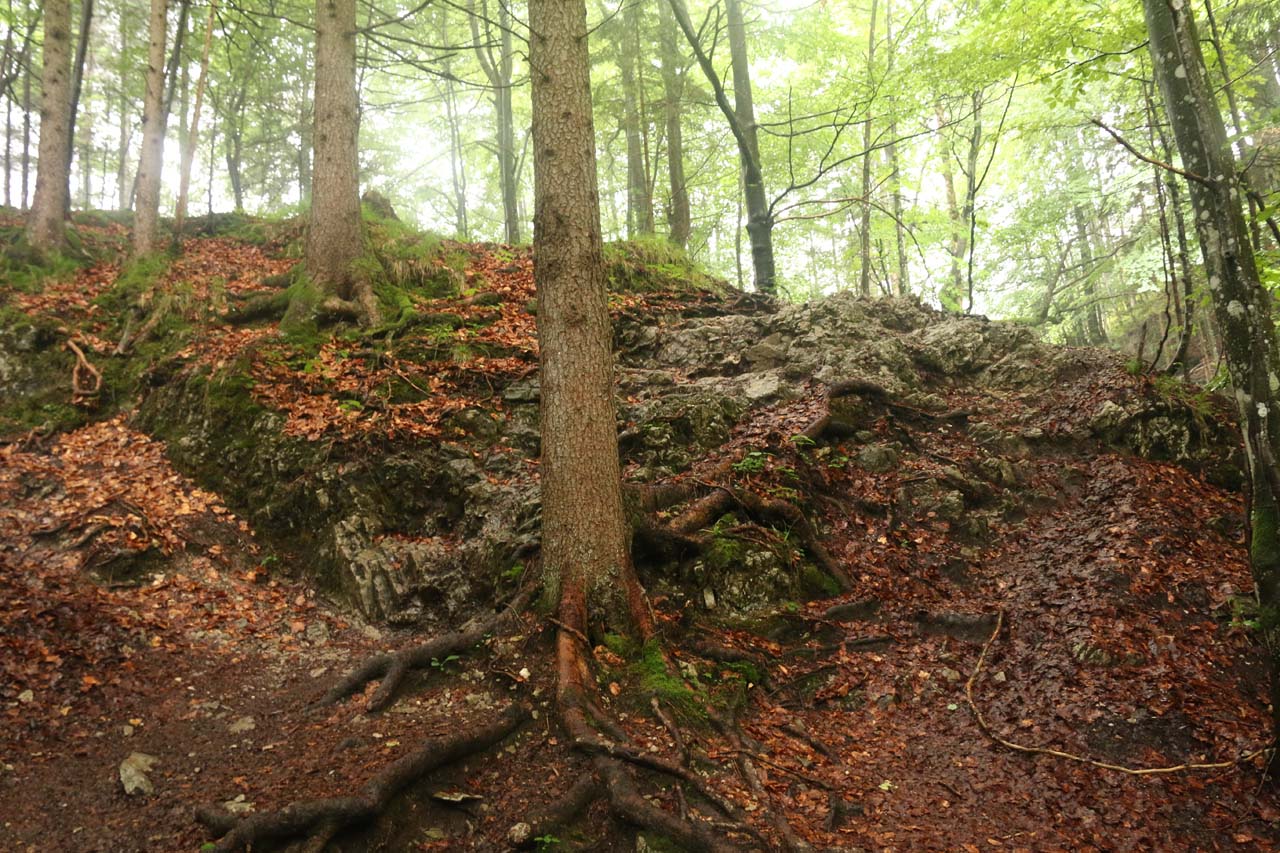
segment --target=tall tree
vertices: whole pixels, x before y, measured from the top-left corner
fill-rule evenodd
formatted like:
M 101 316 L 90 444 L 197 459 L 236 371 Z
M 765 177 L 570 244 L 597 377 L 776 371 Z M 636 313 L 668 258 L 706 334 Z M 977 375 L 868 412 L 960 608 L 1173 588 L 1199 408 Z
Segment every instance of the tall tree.
M 573 632 L 602 634 L 605 629 L 633 635 L 648 632 L 648 616 L 629 555 L 629 531 L 623 510 L 613 391 L 613 353 L 602 250 L 594 133 L 590 89 L 584 0 L 531 0 L 529 7 L 535 196 L 534 272 L 537 289 L 541 387 L 543 564 L 549 591 L 559 604 L 560 620 L 571 629 L 561 631 L 559 645 L 573 647 L 579 642 Z M 581 672 L 561 670 L 561 691 L 582 690 Z
M 35 195 L 26 233 L 28 242 L 39 251 L 55 251 L 62 246 L 64 239 L 64 220 L 69 192 L 69 171 L 66 153 L 69 147 L 71 86 L 69 77 L 71 14 L 70 0 L 50 0 L 45 4 L 44 37 L 42 49 L 42 96 L 38 170 Z M 25 200 L 26 191 L 24 174 L 23 196 Z
M 871 296 L 871 251 L 872 165 L 873 158 L 872 139 L 872 121 L 871 108 L 874 102 L 869 99 L 867 112 L 863 125 L 863 152 L 862 163 L 860 245 L 860 268 L 859 293 L 864 297 Z M 876 35 L 877 0 L 872 0 L 867 48 L 867 63 L 868 75 L 874 89 L 874 74 Z
M 151 0 L 149 23 L 149 39 L 143 121 L 142 151 L 136 178 L 136 199 L 133 241 L 134 256 L 149 254 L 158 248 L 159 232 L 159 207 L 167 112 L 164 102 L 164 70 L 167 29 L 167 0 Z
M 734 88 L 734 105 L 730 104 L 723 84 L 710 57 L 703 48 L 683 0 L 669 0 L 673 13 L 712 89 L 717 104 L 729 125 L 738 147 L 747 217 L 747 230 L 751 246 L 755 287 L 759 292 L 772 293 L 776 290 L 776 271 L 772 236 L 774 217 L 766 192 L 760 156 L 749 69 L 745 28 L 739 0 L 728 0 L 726 7 Z
M 1277 347 L 1270 294 L 1261 285 L 1242 208 L 1243 194 L 1222 117 L 1210 85 L 1190 4 L 1177 0 L 1143 0 L 1149 38 L 1149 50 L 1179 153 L 1183 163 L 1220 340 L 1236 398 L 1240 425 L 1243 433 L 1250 493 L 1251 567 L 1263 615 L 1264 638 L 1272 664 L 1273 713 L 1280 716 L 1280 614 L 1280 442 L 1280 352 Z
M 684 80 L 684 62 L 677 48 L 678 31 L 669 4 L 659 2 L 660 24 L 660 58 L 663 86 L 669 198 L 667 210 L 670 242 L 681 247 L 687 246 L 691 230 L 691 213 L 688 189 L 685 178 L 682 115 Z
M 69 115 L 69 128 L 67 136 L 67 146 L 65 157 L 69 174 L 73 159 L 76 125 L 82 92 L 85 69 L 92 30 L 94 11 L 94 0 L 81 0 L 79 31 L 72 72 L 71 96 Z M 66 198 L 69 214 L 70 192 Z
M 331 314 L 360 316 L 365 322 L 376 322 L 379 314 L 371 281 L 356 272 L 355 261 L 364 253 L 358 180 L 358 95 L 356 85 L 356 0 L 316 0 L 314 161 L 311 210 L 305 245 L 305 268 L 315 288 L 319 301 L 309 297 L 294 299 L 285 320 L 287 325 L 310 319 L 318 309 Z
M 490 84 L 495 111 L 496 131 L 496 152 L 499 168 L 499 187 L 502 200 L 505 240 L 511 244 L 520 243 L 520 220 L 518 204 L 518 169 L 515 139 L 512 95 L 514 60 L 511 20 L 508 4 L 500 0 L 497 4 L 497 21 L 491 23 L 486 2 L 481 0 L 478 13 L 475 0 L 470 0 L 468 8 L 471 12 L 470 21 L 477 58 Z M 481 37 L 481 21 L 485 26 L 485 39 Z
M 207 18 L 201 55 L 200 74 L 197 82 L 193 110 L 189 128 L 182 147 L 180 181 L 174 224 L 174 243 L 180 242 L 185 220 L 187 214 L 189 185 L 196 147 L 198 142 L 201 113 L 208 72 L 210 50 L 217 9 L 217 0 L 211 0 Z

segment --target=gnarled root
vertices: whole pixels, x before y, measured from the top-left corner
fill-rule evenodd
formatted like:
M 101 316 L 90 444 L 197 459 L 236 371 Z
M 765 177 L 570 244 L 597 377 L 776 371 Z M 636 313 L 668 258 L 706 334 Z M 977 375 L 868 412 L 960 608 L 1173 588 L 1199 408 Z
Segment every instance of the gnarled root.
M 628 745 L 625 733 L 594 706 L 586 686 L 590 681 L 587 659 L 583 652 L 587 626 L 580 590 L 572 590 L 567 585 L 562 591 L 559 630 L 557 636 L 557 701 L 561 722 L 575 749 L 590 756 L 593 767 L 603 783 L 612 810 L 617 817 L 632 825 L 660 833 L 686 849 L 711 853 L 745 849 L 741 843 L 728 841 L 725 836 L 731 834 L 751 836 L 767 849 L 767 841 L 748 823 L 735 806 L 716 793 L 691 769 Z M 688 785 L 727 820 L 681 817 L 656 807 L 640 793 L 629 765 L 666 775 Z
M 479 644 L 487 636 L 524 610 L 533 594 L 535 587 L 529 587 L 518 594 L 501 613 L 486 619 L 474 619 L 459 631 L 438 636 L 416 646 L 373 656 L 334 685 L 313 705 L 313 709 L 331 705 L 360 690 L 371 681 L 381 679 L 381 683 L 368 701 L 367 711 L 376 712 L 385 709 L 391 702 L 404 679 L 412 670 L 425 668 L 452 655 L 461 654 Z
M 279 811 L 255 814 L 239 821 L 214 808 L 199 809 L 196 816 L 220 841 L 215 849 L 219 853 L 251 849 L 262 841 L 321 835 L 329 839 L 342 828 L 372 819 L 385 809 L 393 797 L 409 785 L 433 770 L 490 747 L 504 739 L 530 716 L 529 709 L 514 703 L 491 723 L 475 731 L 431 739 L 387 767 L 366 785 L 361 793 L 348 797 L 293 802 Z

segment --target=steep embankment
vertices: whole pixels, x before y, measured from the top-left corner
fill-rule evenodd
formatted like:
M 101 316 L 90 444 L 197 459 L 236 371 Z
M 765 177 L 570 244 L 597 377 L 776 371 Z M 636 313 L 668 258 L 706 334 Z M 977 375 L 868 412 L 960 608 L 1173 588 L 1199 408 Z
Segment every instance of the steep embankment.
M 1229 764 L 1266 741 L 1266 688 L 1250 638 L 1241 508 L 1230 486 L 1233 430 L 1214 401 L 1176 385 L 1129 374 L 1112 354 L 1041 346 L 1027 331 L 892 300 L 867 302 L 842 294 L 803 307 L 689 287 L 676 259 L 649 249 L 612 256 L 622 450 L 637 530 L 636 553 L 683 678 L 666 678 L 633 650 L 596 648 L 602 692 L 638 744 L 694 768 L 719 795 L 745 808 L 765 837 L 781 844 L 779 817 L 817 849 L 1230 849 L 1272 845 L 1280 803 L 1258 784 L 1263 758 Z M 125 326 L 109 303 L 119 270 L 98 266 L 41 295 L 8 292 L 0 378 L 14 421 L 70 413 L 73 354 L 59 348 L 72 333 L 118 397 L 83 401 L 80 416 L 124 406 L 131 416 L 5 445 L 0 494 L 4 668 L 0 840 L 16 848 L 176 850 L 199 844 L 190 808 L 216 802 L 235 812 L 350 792 L 423 737 L 487 725 L 516 696 L 541 713 L 499 750 L 431 777 L 366 834 L 348 834 L 344 849 L 494 849 L 512 826 L 566 790 L 584 767 L 546 720 L 551 684 L 548 623 L 532 614 L 463 660 L 441 660 L 383 716 L 364 715 L 362 696 L 311 717 L 304 708 L 365 653 L 402 642 L 359 619 L 436 629 L 488 610 L 537 564 L 536 304 L 527 253 L 507 248 L 446 245 L 420 265 L 433 279 L 379 335 L 283 340 L 269 324 L 222 326 L 194 299 L 182 301 L 130 359 L 110 357 Z M 202 242 L 162 280 L 214 300 L 267 292 L 257 280 L 282 269 L 272 252 L 227 239 Z M 570 849 L 635 849 L 599 804 L 556 836 Z M 117 768 L 133 751 L 154 757 L 152 796 L 122 794 Z M 1134 767 L 1227 762 L 1225 767 L 1140 777 L 1011 744 Z M 736 745 L 697 719 L 705 700 L 736 716 L 746 736 Z M 649 696 L 686 725 L 683 743 L 649 708 Z M 678 813 L 687 793 L 662 785 L 656 800 Z

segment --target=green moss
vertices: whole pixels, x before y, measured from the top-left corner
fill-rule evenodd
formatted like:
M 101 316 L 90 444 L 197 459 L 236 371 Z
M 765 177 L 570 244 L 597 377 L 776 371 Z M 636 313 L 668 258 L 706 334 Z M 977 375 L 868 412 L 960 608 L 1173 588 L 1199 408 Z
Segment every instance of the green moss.
M 67 252 L 44 253 L 32 248 L 19 228 L 0 229 L 0 246 L 4 247 L 0 254 L 0 282 L 18 291 L 29 293 L 39 293 L 47 281 L 70 276 L 83 265 L 84 259 Z
M 119 315 L 122 324 L 124 314 L 138 305 L 141 298 L 156 286 L 169 267 L 170 257 L 163 253 L 155 253 L 130 260 L 122 268 L 113 286 L 94 300 L 94 303 L 109 313 Z
M 813 564 L 806 562 L 801 567 L 800 574 L 801 590 L 807 598 L 827 598 L 837 595 L 841 592 L 841 588 L 836 580 Z
M 696 677 L 687 681 L 677 673 L 672 672 L 660 643 L 654 640 L 641 647 L 638 654 L 628 666 L 628 679 L 635 684 L 636 698 L 647 705 L 649 696 L 656 696 L 662 704 L 673 709 L 682 717 L 692 720 L 704 720 L 709 699 L 705 688 Z

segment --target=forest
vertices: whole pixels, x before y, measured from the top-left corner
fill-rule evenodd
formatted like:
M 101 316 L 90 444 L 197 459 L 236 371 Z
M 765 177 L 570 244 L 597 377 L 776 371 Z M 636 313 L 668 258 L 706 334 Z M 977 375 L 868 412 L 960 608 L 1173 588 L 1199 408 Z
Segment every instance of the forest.
M 1280 847 L 1280 793 L 1273 766 L 1280 702 L 1280 354 L 1272 302 L 1280 281 L 1280 2 L 1272 0 L 83 0 L 2 0 L 4 143 L 0 216 L 0 847 L 25 851 L 843 851 L 1272 850 Z

